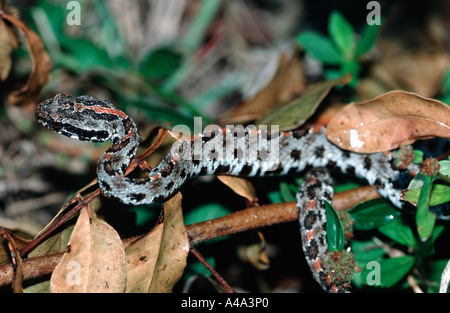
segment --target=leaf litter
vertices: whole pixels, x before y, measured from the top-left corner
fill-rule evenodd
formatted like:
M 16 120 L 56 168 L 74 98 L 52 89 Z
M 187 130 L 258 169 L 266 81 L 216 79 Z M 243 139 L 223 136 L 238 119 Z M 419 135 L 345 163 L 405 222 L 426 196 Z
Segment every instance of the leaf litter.
M 74 229 L 71 235 L 69 245 L 61 260 L 54 270 L 50 280 L 51 284 L 51 292 L 56 293 L 79 292 L 85 293 L 88 292 L 102 292 L 121 293 L 125 291 L 126 281 L 125 252 L 119 235 L 113 228 L 95 214 L 87 204 L 81 211 Z
M 362 153 L 371 153 L 395 149 L 402 145 L 410 144 L 419 139 L 425 139 L 435 137 L 441 137 L 450 138 L 450 107 L 437 100 L 423 97 L 414 93 L 396 90 L 381 95 L 373 99 L 361 102 L 354 102 L 349 104 L 333 117 L 327 128 L 327 135 L 329 140 L 341 148 Z

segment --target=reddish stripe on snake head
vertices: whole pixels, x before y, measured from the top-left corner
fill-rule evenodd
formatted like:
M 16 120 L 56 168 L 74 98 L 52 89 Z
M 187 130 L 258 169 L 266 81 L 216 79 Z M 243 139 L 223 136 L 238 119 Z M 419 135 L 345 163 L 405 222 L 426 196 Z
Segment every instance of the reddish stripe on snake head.
M 128 116 L 123 112 L 117 109 L 102 107 L 104 106 L 93 105 L 95 106 L 90 106 L 89 109 L 90 109 L 97 113 L 105 113 L 113 115 L 119 116 L 124 119 L 126 119 Z

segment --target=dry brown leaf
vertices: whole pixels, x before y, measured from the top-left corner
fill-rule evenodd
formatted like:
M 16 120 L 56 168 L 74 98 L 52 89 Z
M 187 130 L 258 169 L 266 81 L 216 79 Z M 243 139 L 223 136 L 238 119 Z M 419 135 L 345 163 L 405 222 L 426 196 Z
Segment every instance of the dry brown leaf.
M 12 16 L 0 10 L 0 15 L 3 19 L 8 21 L 19 29 L 23 33 L 32 62 L 32 70 L 25 85 L 21 89 L 11 92 L 8 99 L 10 104 L 24 106 L 30 104 L 34 105 L 36 97 L 37 97 L 43 85 L 49 80 L 51 67 L 51 61 L 39 36 L 27 27 L 24 23 Z
M 164 225 L 160 223 L 153 228 L 149 233 L 136 239 L 125 246 L 127 273 L 127 281 L 126 292 L 133 293 L 147 293 L 151 283 L 155 266 L 157 260 L 160 247 L 162 234 Z
M 327 126 L 332 118 L 341 110 L 345 107 L 346 104 L 341 102 L 333 102 L 329 104 L 328 104 L 314 121 L 314 125 L 315 124 L 319 126 Z
M 258 119 L 271 111 L 276 107 L 281 104 L 287 103 L 300 94 L 306 88 L 306 83 L 302 73 L 301 63 L 297 54 L 296 54 L 289 60 L 285 54 L 281 56 L 278 68 L 274 76 L 267 86 L 257 93 L 253 98 L 234 107 L 220 118 L 222 124 L 238 122 L 242 123 Z
M 6 80 L 9 75 L 11 68 L 12 64 L 12 60 L 11 53 L 13 49 L 18 49 L 19 45 L 19 39 L 16 32 L 6 23 L 0 19 L 0 80 L 2 81 Z M 0 3 L 2 10 L 14 16 L 18 16 L 18 11 L 13 7 L 5 3 Z
M 231 176 L 225 175 L 219 175 L 217 176 L 219 180 L 230 188 L 236 193 L 241 196 L 253 203 L 257 201 L 256 193 L 254 188 L 250 181 L 244 178 L 240 177 Z
M 375 66 L 380 67 L 400 88 L 399 89 L 408 90 L 419 94 L 426 97 L 433 97 L 440 89 L 442 79 L 446 72 L 450 64 L 450 54 L 446 50 L 431 46 L 423 45 L 412 50 L 410 46 L 401 40 L 395 39 L 380 38 L 379 46 L 382 59 Z
M 12 61 L 11 57 L 12 47 L 10 39 L 9 31 L 7 26 L 2 19 L 0 21 L 0 80 L 3 81 L 8 77 L 11 69 Z
M 63 257 L 56 267 L 51 277 L 51 292 L 66 293 L 70 292 L 95 293 L 102 293 L 106 292 L 119 293 L 125 291 L 126 279 L 125 254 L 122 242 L 116 231 L 104 221 L 98 218 L 92 210 L 87 206 L 82 209 L 70 239 L 70 245 Z
M 436 53 L 416 53 L 411 55 L 405 54 L 402 55 L 401 62 L 399 57 L 398 61 L 404 66 L 402 68 L 395 72 L 397 80 L 404 86 L 406 86 L 408 90 L 413 91 L 423 96 L 430 97 L 437 94 L 441 86 L 442 79 L 450 65 L 450 56 L 448 52 Z M 403 73 L 400 77 L 399 73 Z M 392 67 L 390 69 L 395 71 Z
M 357 103 L 351 103 L 338 113 L 330 122 L 327 129 L 327 135 L 329 140 L 341 148 L 362 153 L 371 153 L 389 150 L 411 143 L 419 139 L 424 139 L 436 136 L 450 138 L 450 107 L 442 102 L 420 96 L 414 93 L 402 91 L 391 91 L 373 99 Z
M 267 270 L 270 266 L 270 261 L 267 255 L 266 250 L 266 241 L 262 233 L 258 231 L 259 240 L 253 244 L 247 245 L 242 245 L 238 246 L 238 254 L 241 259 L 242 260 L 251 264 L 258 270 Z
M 181 207 L 181 194 L 179 193 L 164 203 L 164 221 L 157 225 L 147 234 L 138 238 L 127 244 L 125 248 L 127 272 L 127 283 L 126 292 L 171 292 L 174 285 L 180 278 L 186 265 L 186 259 L 189 252 L 189 243 L 186 230 L 184 225 Z

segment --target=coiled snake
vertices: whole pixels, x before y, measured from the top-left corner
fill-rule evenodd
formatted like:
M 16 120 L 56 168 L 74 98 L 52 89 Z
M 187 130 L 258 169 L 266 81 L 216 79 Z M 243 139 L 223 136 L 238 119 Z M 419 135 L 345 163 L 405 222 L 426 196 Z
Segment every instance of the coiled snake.
M 51 130 L 76 139 L 96 142 L 112 140 L 112 146 L 100 157 L 97 167 L 98 183 L 103 194 L 108 197 L 117 199 L 126 204 L 147 204 L 164 200 L 174 194 L 187 179 L 200 175 L 225 174 L 240 176 L 255 176 L 295 174 L 311 167 L 320 169 L 311 171 L 304 177 L 304 182 L 297 195 L 297 204 L 299 211 L 303 250 L 314 277 L 325 290 L 341 292 L 346 290 L 341 286 L 331 286 L 325 282 L 320 262 L 327 252 L 326 231 L 326 217 L 322 199 L 330 201 L 333 195 L 330 176 L 321 168 L 333 167 L 365 179 L 383 196 L 387 198 L 397 207 L 401 207 L 399 182 L 406 171 L 402 172 L 394 167 L 392 157 L 386 153 L 359 154 L 341 150 L 326 139 L 325 128 L 317 130 L 280 132 L 278 140 L 279 154 L 275 159 L 258 159 L 239 158 L 239 151 L 225 149 L 224 137 L 204 133 L 196 137 L 201 146 L 201 151 L 218 152 L 216 147 L 224 147 L 222 158 L 207 157 L 204 153 L 202 159 L 195 155 L 194 140 L 180 141 L 145 178 L 130 178 L 123 175 L 136 154 L 141 139 L 135 122 L 123 112 L 115 108 L 111 101 L 99 100 L 89 96 L 74 97 L 58 94 L 53 98 L 40 103 L 36 110 L 36 117 L 39 122 Z M 250 138 L 247 133 L 244 141 L 248 146 Z

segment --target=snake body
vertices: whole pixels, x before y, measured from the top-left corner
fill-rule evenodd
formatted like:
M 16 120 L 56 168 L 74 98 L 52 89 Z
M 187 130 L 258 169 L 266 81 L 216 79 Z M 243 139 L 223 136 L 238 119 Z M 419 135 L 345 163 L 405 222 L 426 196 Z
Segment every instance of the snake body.
M 51 130 L 76 139 L 97 142 L 111 140 L 113 145 L 103 153 L 98 162 L 97 169 L 98 183 L 104 195 L 132 205 L 147 204 L 165 200 L 175 193 L 187 179 L 201 175 L 224 174 L 239 176 L 258 176 L 294 174 L 303 171 L 307 168 L 333 168 L 363 178 L 396 206 L 401 208 L 399 182 L 407 171 L 400 171 L 393 166 L 392 155 L 384 153 L 359 154 L 341 150 L 327 140 L 325 129 L 315 130 L 280 132 L 278 140 L 279 158 L 257 159 L 240 158 L 239 155 L 246 152 L 246 148 L 239 147 L 230 150 L 225 147 L 224 138 L 237 138 L 222 136 L 212 136 L 211 132 L 196 135 L 196 140 L 182 140 L 143 178 L 130 178 L 123 175 L 135 156 L 141 139 L 135 122 L 123 112 L 115 108 L 113 104 L 106 100 L 99 100 L 89 96 L 73 97 L 59 94 L 54 97 L 39 104 L 36 110 L 36 117 L 39 122 Z M 317 267 L 317 263 L 326 251 L 327 246 L 324 234 L 326 230 L 326 218 L 321 204 L 323 199 L 331 200 L 332 192 L 331 183 L 323 183 L 316 193 L 312 188 L 297 195 L 303 245 L 305 256 L 317 280 L 325 289 L 329 289 L 321 279 L 320 271 Z M 203 156 L 199 158 L 195 153 L 195 144 L 200 145 Z M 250 143 L 251 137 L 246 133 L 243 141 L 247 147 Z M 313 197 L 319 208 L 311 208 L 311 200 L 307 197 Z M 224 158 L 215 158 L 219 151 Z M 408 170 L 417 171 L 417 167 Z M 342 287 L 333 290 L 342 291 Z

